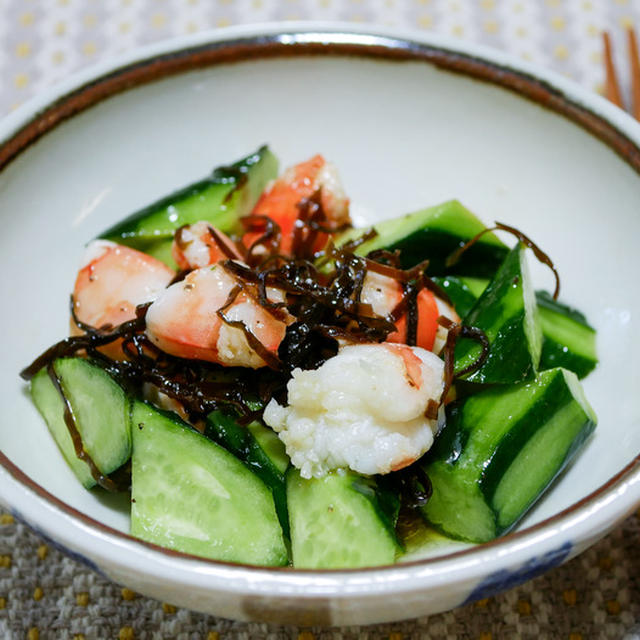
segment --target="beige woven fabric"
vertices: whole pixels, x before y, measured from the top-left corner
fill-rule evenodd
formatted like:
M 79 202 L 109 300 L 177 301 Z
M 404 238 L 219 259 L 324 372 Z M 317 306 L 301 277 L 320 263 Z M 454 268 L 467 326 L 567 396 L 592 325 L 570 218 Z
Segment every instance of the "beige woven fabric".
M 235 622 L 199 614 L 140 596 L 121 586 L 115 585 L 45 545 L 23 525 L 14 522 L 10 515 L 0 515 L 0 638 L 11 640 L 81 640 L 85 639 L 156 640 L 172 638 L 187 640 L 295 639 L 300 640 L 408 640 L 414 638 L 441 640 L 493 640 L 501 638 L 588 640 L 594 638 L 640 640 L 640 512 L 608 537 L 571 562 L 504 594 L 443 614 L 391 624 L 333 629 L 307 629 Z
M 182 640 L 248 638 L 350 639 L 469 638 L 488 640 L 499 638 L 563 638 L 574 640 L 593 638 L 640 638 L 640 520 L 635 515 L 610 536 L 572 562 L 505 594 L 445 614 L 395 624 L 327 630 L 244 624 L 202 615 L 144 598 L 111 583 L 45 545 L 24 527 L 0 512 L 0 638 L 23 640 L 114 638 L 124 640 L 175 638 Z M 640 0 L 102 0 L 0 0 L 0 117 L 71 72 L 134 46 L 181 34 L 230 25 L 293 19 L 330 20 L 430 30 L 493 46 L 554 69 L 597 91 L 602 89 L 600 30 L 609 29 L 618 45 L 624 41 L 623 27 L 640 23 Z M 616 57 L 623 78 L 627 77 L 623 46 L 617 46 Z

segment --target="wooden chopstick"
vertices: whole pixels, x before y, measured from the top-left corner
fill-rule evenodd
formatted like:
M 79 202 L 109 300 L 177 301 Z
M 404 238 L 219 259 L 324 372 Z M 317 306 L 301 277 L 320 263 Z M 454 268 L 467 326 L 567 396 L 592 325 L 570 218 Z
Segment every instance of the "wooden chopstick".
M 640 120 L 640 62 L 638 50 L 638 45 L 635 31 L 632 26 L 628 31 L 628 40 L 631 75 L 632 115 L 638 120 Z
M 605 61 L 606 80 L 605 89 L 605 97 L 621 108 L 624 109 L 619 86 L 612 58 L 612 53 L 609 35 L 606 31 L 602 33 L 603 38 Z

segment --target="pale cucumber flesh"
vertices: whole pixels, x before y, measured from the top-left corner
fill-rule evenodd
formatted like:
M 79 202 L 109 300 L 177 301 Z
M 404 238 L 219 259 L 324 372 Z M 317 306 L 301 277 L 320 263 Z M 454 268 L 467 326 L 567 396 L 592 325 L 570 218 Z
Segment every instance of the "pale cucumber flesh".
M 132 536 L 186 553 L 219 560 L 258 565 L 280 566 L 287 563 L 287 553 L 272 494 L 263 482 L 240 461 L 227 451 L 178 420 L 168 416 L 143 403 L 136 402 L 132 414 L 133 451 L 132 460 Z
M 494 277 L 464 319 L 463 324 L 475 327 L 483 331 L 489 342 L 489 353 L 483 365 L 477 370 L 464 376 L 467 381 L 488 384 L 510 384 L 534 379 L 539 362 L 542 338 L 535 298 L 527 265 L 524 245 L 518 244 L 507 256 Z M 456 347 L 456 370 L 460 371 L 476 361 L 482 351 L 479 343 L 468 339 L 462 339 Z
M 84 449 L 102 474 L 107 475 L 119 468 L 129 459 L 131 451 L 131 438 L 128 419 L 129 401 L 121 388 L 103 369 L 82 358 L 61 358 L 52 363 L 60 382 L 60 386 L 69 402 Z M 31 392 L 35 405 L 43 416 L 53 436 L 65 459 L 81 483 L 88 489 L 97 483 L 86 462 L 78 457 L 68 428 L 64 419 L 64 403 L 45 367 L 31 381 Z
M 287 474 L 287 493 L 290 522 L 293 565 L 299 568 L 351 568 L 393 564 L 398 547 L 394 532 L 388 526 L 370 499 L 356 488 L 359 477 L 351 472 L 332 472 L 322 478 L 303 479 L 297 470 L 292 468 Z

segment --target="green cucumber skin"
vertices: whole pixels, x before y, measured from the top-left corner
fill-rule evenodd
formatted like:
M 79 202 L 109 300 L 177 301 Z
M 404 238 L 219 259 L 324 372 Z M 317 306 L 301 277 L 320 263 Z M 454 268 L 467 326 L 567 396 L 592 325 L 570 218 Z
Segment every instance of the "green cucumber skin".
M 206 220 L 225 233 L 241 232 L 239 218 L 251 212 L 255 203 L 269 181 L 277 176 L 278 162 L 268 147 L 263 146 L 256 152 L 227 167 L 216 168 L 209 177 L 185 187 L 161 199 L 134 213 L 102 233 L 99 237 L 149 253 L 165 262 L 169 262 L 171 241 L 175 230 L 184 225 Z M 238 172 L 248 177 L 244 184 L 238 184 Z
M 536 292 L 543 334 L 543 342 L 540 363 L 541 370 L 557 367 L 563 367 L 575 372 L 581 379 L 587 376 L 596 366 L 598 362 L 596 347 L 596 332 L 588 323 L 584 315 L 579 311 L 555 300 L 544 290 Z
M 557 367 L 562 367 L 570 370 L 576 373 L 581 380 L 593 371 L 597 365 L 598 361 L 597 357 L 585 357 L 571 352 L 566 345 L 551 338 L 545 334 L 544 336 L 539 368 L 541 370 L 545 370 Z M 544 330 L 545 327 L 545 317 L 541 312 L 541 321 Z
M 464 377 L 466 381 L 484 384 L 510 384 L 534 379 L 539 362 L 542 338 L 535 300 L 525 259 L 525 248 L 521 243 L 511 250 L 487 287 L 463 320 L 463 324 L 481 329 L 488 338 L 490 345 L 488 357 L 481 368 Z M 458 344 L 455 351 L 456 369 L 460 370 L 474 362 L 481 352 L 479 343 L 463 338 Z
M 548 377 L 551 381 L 547 384 L 544 394 L 526 414 L 518 421 L 512 425 L 492 454 L 489 464 L 484 468 L 480 485 L 487 502 L 492 502 L 504 469 L 511 463 L 514 451 L 519 451 L 524 447 L 525 443 L 531 439 L 548 417 L 555 407 L 572 402 L 573 397 L 565 382 L 560 369 L 556 369 L 541 373 L 540 378 Z M 576 437 L 565 459 L 570 458 L 582 445 L 595 428 L 595 422 L 588 421 Z M 486 395 L 495 394 L 496 390 L 487 390 Z M 557 472 L 564 468 L 564 463 Z
M 133 440 L 131 533 L 147 541 L 187 553 L 225 561 L 268 566 L 281 566 L 288 564 L 288 556 L 282 532 L 275 509 L 272 492 L 245 464 L 222 447 L 196 431 L 173 415 L 158 410 L 144 402 L 135 402 L 131 414 Z
M 285 475 L 286 469 L 282 470 L 282 456 L 287 457 L 283 447 L 275 454 L 264 449 L 249 427 L 242 426 L 230 415 L 220 410 L 216 410 L 210 413 L 207 418 L 204 435 L 222 446 L 246 464 L 272 491 L 278 517 L 285 536 L 289 537 L 289 521 L 287 509 Z
M 596 367 L 598 361 L 596 350 L 596 332 L 588 323 L 584 315 L 579 311 L 553 299 L 547 291 L 535 291 L 543 339 L 538 370 L 544 370 L 561 367 L 571 370 L 582 380 Z M 446 292 L 460 317 L 466 316 L 479 296 L 488 284 L 488 280 L 461 278 L 454 276 L 434 277 L 435 282 Z
M 321 478 L 302 479 L 298 470 L 292 467 L 287 473 L 287 496 L 289 508 L 293 567 L 310 569 L 353 568 L 393 564 L 400 549 L 394 530 L 385 517 L 381 517 L 382 507 L 374 504 L 376 499 L 368 490 L 373 479 L 360 483 L 361 477 L 352 472 L 332 472 Z
M 449 233 L 432 229 L 422 229 L 403 240 L 390 245 L 388 249 L 392 252 L 396 250 L 401 251 L 401 268 L 408 269 L 427 259 L 429 260 L 428 274 L 445 274 L 446 273 L 461 274 L 475 274 L 481 277 L 492 277 L 507 252 L 502 248 L 487 244 L 477 243 L 463 255 L 455 265 L 447 266 L 446 260 L 462 243 L 471 238 L 455 236 Z
M 510 530 L 530 509 L 579 451 L 595 428 L 597 419 L 587 403 L 574 373 L 558 368 L 540 373 L 535 382 L 509 387 L 490 388 L 448 407 L 446 424 L 425 460 L 425 470 L 432 480 L 435 493 L 422 512 L 430 522 L 445 534 L 474 542 L 485 542 Z M 552 463 L 549 468 L 540 467 L 540 460 L 522 460 L 523 451 L 551 433 L 554 443 L 547 450 Z M 515 495 L 533 477 L 534 488 L 518 496 L 519 502 L 516 513 L 508 514 L 497 502 L 498 493 Z M 463 512 L 465 518 L 457 519 L 457 512 Z M 550 424 L 553 431 L 544 431 Z
M 471 290 L 462 279 L 456 276 L 448 276 L 436 276 L 432 278 L 435 283 L 440 286 L 442 290 L 446 293 L 450 301 L 454 307 L 458 315 L 463 318 L 470 312 L 478 297 Z
M 129 460 L 132 446 L 128 415 L 130 402 L 121 387 L 102 368 L 83 358 L 60 358 L 52 364 L 73 412 L 76 424 L 85 450 L 102 474 L 107 475 L 117 470 Z M 95 486 L 96 482 L 86 462 L 77 457 L 73 443 L 64 419 L 64 405 L 45 368 L 36 374 L 31 383 L 31 392 L 34 403 L 45 420 L 59 449 L 81 484 L 88 489 Z
M 378 236 L 358 247 L 355 252 L 361 256 L 377 249 L 400 250 L 402 268 L 410 268 L 427 259 L 429 259 L 428 275 L 442 275 L 446 273 L 471 274 L 491 278 L 509 250 L 493 233 L 486 234 L 467 251 L 463 254 L 459 262 L 451 266 L 445 264 L 447 257 L 463 244 L 485 228 L 478 218 L 457 201 L 453 200 L 441 204 L 374 225 Z M 336 241 L 338 245 L 361 236 L 367 229 L 352 229 L 339 236 Z
M 385 476 L 368 477 L 364 476 L 354 476 L 352 484 L 352 488 L 360 493 L 370 501 L 378 516 L 385 525 L 390 531 L 394 531 L 398 520 L 401 503 L 400 496 L 397 490 L 388 480 Z

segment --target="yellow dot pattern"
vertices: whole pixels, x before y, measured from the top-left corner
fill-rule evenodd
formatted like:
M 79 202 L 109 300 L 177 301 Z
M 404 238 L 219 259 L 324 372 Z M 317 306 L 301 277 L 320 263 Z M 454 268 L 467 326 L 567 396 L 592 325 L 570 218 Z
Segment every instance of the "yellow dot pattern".
M 522 599 L 517 601 L 517 609 L 518 613 L 522 616 L 531 616 L 532 610 L 531 603 L 526 600 Z
M 130 626 L 124 626 L 119 630 L 118 637 L 119 640 L 135 640 L 135 634 L 134 629 Z
M 124 601 L 132 601 L 136 599 L 136 593 L 133 591 L 127 588 L 123 588 L 121 591 L 121 596 Z
M 10 42 L 4 58 L 0 54 L 0 78 L 6 79 L 0 95 L 0 115 L 49 84 L 65 77 L 74 70 L 149 41 L 216 28 L 278 20 L 346 20 L 352 23 L 414 28 L 443 34 L 502 48 L 521 58 L 548 66 L 597 92 L 603 82 L 600 33 L 606 28 L 619 46 L 626 46 L 624 30 L 640 21 L 640 0 L 539 0 L 362 0 L 166 0 L 114 0 L 107 4 L 94 0 L 53 0 L 49 3 L 38 3 L 33 0 L 4 0 L 4 14 L 0 23 L 17 36 L 15 40 L 3 39 L 0 25 L 0 48 Z M 622 57 L 621 77 L 628 77 L 628 62 Z M 55 47 L 50 38 L 63 45 Z
M 383 0 L 137 0 L 116 0 L 108 4 L 93 0 L 59 0 L 43 3 L 32 0 L 5 0 L 0 3 L 0 115 L 4 115 L 43 88 L 78 69 L 140 44 L 172 36 L 249 23 L 292 19 L 347 20 L 366 26 L 382 25 L 445 34 L 496 47 L 568 75 L 590 89 L 602 92 L 603 82 L 600 33 L 609 30 L 621 59 L 620 78 L 629 78 L 623 55 L 626 51 L 625 28 L 640 27 L 640 0 Z M 518 625 L 537 625 L 539 637 L 559 637 L 577 640 L 598 636 L 606 624 L 614 637 L 622 637 L 639 622 L 640 592 L 630 568 L 637 567 L 640 511 L 592 551 L 527 585 L 429 619 L 393 624 L 403 631 L 367 631 L 371 637 L 401 640 L 416 637 L 455 637 L 463 627 L 465 636 L 489 640 L 523 634 Z M 0 513 L 0 625 L 8 613 L 22 624 L 16 637 L 39 640 L 40 635 L 48 637 L 44 626 L 38 627 L 38 612 L 62 603 L 76 612 L 76 620 L 105 620 L 98 632 L 71 627 L 66 636 L 78 640 L 95 636 L 131 640 L 157 630 L 159 638 L 181 634 L 217 640 L 236 635 L 205 628 L 225 627 L 195 613 L 183 618 L 184 610 L 172 604 L 153 601 L 128 588 L 115 586 L 30 535 L 9 513 Z M 303 629 L 293 636 L 300 640 L 314 640 L 321 635 Z M 254 627 L 238 625 L 247 637 L 261 637 Z M 54 566 L 58 582 L 49 580 Z

